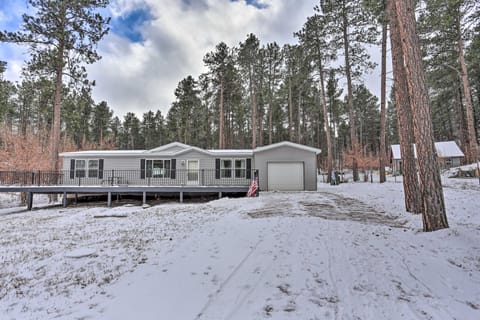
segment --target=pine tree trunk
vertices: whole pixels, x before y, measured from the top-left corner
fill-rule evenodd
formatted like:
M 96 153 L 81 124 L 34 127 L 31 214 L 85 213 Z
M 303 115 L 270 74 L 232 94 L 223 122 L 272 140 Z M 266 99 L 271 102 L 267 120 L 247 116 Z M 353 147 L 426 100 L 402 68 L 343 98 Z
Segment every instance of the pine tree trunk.
M 52 127 L 51 132 L 52 132 L 51 139 L 51 168 L 53 172 L 57 172 L 59 168 L 59 150 L 60 140 L 61 118 L 61 106 L 62 84 L 62 80 L 64 60 L 64 48 L 65 44 L 63 38 L 62 38 L 59 43 L 57 55 L 55 63 L 55 81 L 54 104 Z M 58 199 L 56 194 L 52 194 L 49 198 L 52 203 Z M 63 6 L 63 14 L 59 17 L 64 21 L 65 19 L 66 10 Z
M 424 231 L 434 231 L 448 227 L 441 180 L 434 143 L 433 132 L 430 109 L 430 104 L 420 48 L 419 41 L 417 34 L 415 16 L 415 9 L 412 1 L 395 0 L 395 9 L 397 13 L 398 26 L 405 63 L 406 76 L 412 111 L 419 172 L 420 189 L 422 197 Z
M 461 147 L 465 153 L 468 143 L 468 139 L 467 137 L 468 133 L 468 129 L 466 128 L 465 115 L 463 107 L 462 96 L 462 92 L 460 87 L 458 87 L 458 92 L 456 96 L 456 104 L 455 102 L 456 108 L 457 128 L 458 132 L 457 135 L 460 141 Z
M 291 79 L 289 79 L 288 86 L 289 94 L 288 92 L 289 98 L 288 96 L 289 102 L 289 141 L 293 141 L 293 105 L 292 90 Z
M 463 45 L 462 32 L 460 24 L 460 20 L 458 17 L 456 21 L 457 35 L 457 47 L 459 60 L 461 68 L 461 75 L 463 90 L 465 97 L 465 105 L 468 134 L 468 142 L 466 150 L 466 159 L 468 163 L 470 163 L 478 161 L 478 156 L 477 151 L 478 146 L 476 138 L 474 121 L 473 112 L 473 108 L 471 96 L 470 87 L 468 80 L 468 76 L 467 69 L 465 61 Z
M 386 153 L 386 58 L 387 36 L 387 32 L 388 26 L 387 19 L 384 20 L 382 31 L 382 44 L 381 79 L 381 100 L 380 123 L 380 130 L 379 163 L 379 177 L 380 183 L 386 182 L 385 166 L 386 160 L 385 161 Z M 389 10 L 386 7 L 385 10 Z
M 353 90 L 351 72 L 350 58 L 349 53 L 349 43 L 347 30 L 348 28 L 347 14 L 343 14 L 343 35 L 344 47 L 345 65 L 345 69 L 347 80 L 347 89 L 349 117 L 350 135 L 351 145 L 352 159 L 353 181 L 359 181 L 358 165 L 357 161 L 358 153 L 358 144 L 356 132 L 354 112 L 353 103 Z M 346 5 L 343 3 L 344 7 Z
M 264 144 L 264 120 L 263 122 L 264 116 L 264 110 L 262 106 L 258 111 L 258 120 L 259 118 L 258 124 L 259 128 L 258 139 L 258 145 L 263 146 Z
M 219 149 L 224 149 L 225 147 L 225 137 L 224 128 L 225 124 L 224 105 L 224 78 L 222 73 L 220 83 L 220 97 L 219 128 Z
M 299 145 L 301 142 L 301 92 L 299 91 L 298 99 L 297 104 L 297 134 L 296 141 Z
M 273 142 L 273 123 L 272 125 L 273 120 L 272 103 L 272 99 L 270 94 L 269 108 L 268 113 L 268 130 L 269 140 L 269 144 L 270 146 Z
M 318 57 L 320 81 L 321 89 L 321 102 L 323 110 L 325 130 L 326 134 L 327 144 L 327 183 L 331 183 L 331 178 L 333 166 L 332 147 L 331 134 L 327 106 L 325 86 L 324 79 L 324 72 L 320 54 Z
M 60 137 L 60 126 L 61 103 L 62 85 L 63 63 L 63 45 L 61 44 L 57 55 L 55 83 L 54 103 L 53 122 L 52 127 L 51 160 L 52 161 L 51 166 L 52 171 L 56 172 L 58 169 L 58 160 Z
M 251 99 L 252 105 L 252 149 L 255 149 L 257 145 L 257 108 L 256 95 L 256 91 L 253 87 Z
M 103 143 L 104 145 L 103 140 L 103 125 L 100 129 L 100 140 L 99 138 L 100 149 L 103 149 Z
M 394 89 L 397 112 L 398 131 L 401 151 L 403 179 L 403 183 L 406 211 L 413 213 L 422 213 L 422 205 L 413 146 L 414 142 L 413 123 L 407 86 L 402 48 L 398 29 L 396 13 L 393 6 L 389 4 L 388 9 L 390 29 L 390 34 L 394 80 Z

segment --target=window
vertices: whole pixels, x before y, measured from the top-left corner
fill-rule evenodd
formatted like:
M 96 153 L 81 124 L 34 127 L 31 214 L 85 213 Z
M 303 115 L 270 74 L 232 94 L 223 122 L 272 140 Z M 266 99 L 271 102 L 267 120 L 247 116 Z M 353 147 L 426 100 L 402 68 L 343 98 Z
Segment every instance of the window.
M 161 178 L 170 178 L 171 162 L 170 160 L 146 160 L 146 177 Z
M 246 178 L 246 159 L 221 159 L 220 164 L 220 177 L 223 178 Z
M 70 179 L 79 178 L 96 178 L 103 179 L 103 173 L 104 159 L 71 159 L 70 164 Z
M 80 178 L 82 178 L 86 176 L 86 160 L 76 160 L 75 163 L 75 177 Z
M 221 159 L 220 164 L 220 177 L 223 178 L 231 178 L 232 176 L 232 160 L 230 159 Z
M 99 167 L 99 161 L 97 160 L 88 160 L 88 177 L 91 178 L 96 178 L 98 177 Z
M 246 176 L 246 160 L 244 159 L 236 159 L 235 162 L 235 178 L 245 178 Z

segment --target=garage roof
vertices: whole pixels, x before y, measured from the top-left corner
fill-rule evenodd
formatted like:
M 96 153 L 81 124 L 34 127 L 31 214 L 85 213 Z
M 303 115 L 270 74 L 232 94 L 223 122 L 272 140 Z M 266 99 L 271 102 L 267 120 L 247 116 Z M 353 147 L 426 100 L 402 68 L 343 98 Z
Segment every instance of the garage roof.
M 291 147 L 307 151 L 312 152 L 316 154 L 320 154 L 321 153 L 321 149 L 319 149 L 307 146 L 294 143 L 287 141 L 277 143 L 261 147 L 258 147 L 254 149 L 254 153 L 261 152 L 284 146 Z

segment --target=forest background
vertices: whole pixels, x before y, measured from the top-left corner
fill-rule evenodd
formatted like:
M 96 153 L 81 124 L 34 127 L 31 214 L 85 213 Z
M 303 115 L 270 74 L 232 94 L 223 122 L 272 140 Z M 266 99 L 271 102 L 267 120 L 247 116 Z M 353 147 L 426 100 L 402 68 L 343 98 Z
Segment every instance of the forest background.
M 94 101 L 92 94 L 93 81 L 88 80 L 83 63 L 73 60 L 67 68 L 83 71 L 81 79 L 65 78 L 61 92 L 60 142 L 58 146 L 60 151 L 91 149 L 150 149 L 172 141 L 176 141 L 204 148 L 249 148 L 287 140 L 327 150 L 327 130 L 330 134 L 334 167 L 351 166 L 352 137 L 357 138 L 360 167 L 369 168 L 378 166 L 378 160 L 386 152 L 381 150 L 381 137 L 385 137 L 386 146 L 399 142 L 394 90 L 385 102 L 385 115 L 381 111 L 382 101 L 367 88 L 362 77 L 382 61 L 373 61 L 368 53 L 375 48 L 381 52 L 384 6 L 382 1 L 343 0 L 335 8 L 319 5 L 312 9 L 312 14 L 295 34 L 298 43 L 279 46 L 276 42 L 264 43 L 254 34 L 248 34 L 245 40 L 233 47 L 221 42 L 204 55 L 203 61 L 208 71 L 197 77 L 185 75 L 175 90 L 175 99 L 165 115 L 158 109 L 145 112 L 141 117 L 132 112 L 116 117 L 108 101 Z M 435 1 L 418 1 L 416 12 L 432 111 L 432 121 L 435 141 L 456 140 L 463 150 L 468 146 L 467 101 L 471 100 L 476 141 L 479 139 L 480 109 L 480 10 L 476 1 L 464 0 Z M 40 72 L 33 67 L 32 58 L 25 63 L 20 81 L 13 82 L 5 78 L 6 62 L 0 62 L 0 146 L 0 169 L 31 170 L 49 169 L 51 142 L 55 93 L 55 75 L 51 72 Z M 465 60 L 468 77 L 468 99 L 462 77 L 461 57 Z M 341 86 L 351 76 L 351 99 L 353 110 L 349 110 L 349 88 Z M 324 151 L 318 160 L 324 168 L 328 155 Z M 459 38 L 463 47 L 459 51 Z M 344 56 L 349 56 L 349 66 Z M 385 134 L 381 128 L 384 120 Z M 322 91 L 322 76 L 325 87 Z

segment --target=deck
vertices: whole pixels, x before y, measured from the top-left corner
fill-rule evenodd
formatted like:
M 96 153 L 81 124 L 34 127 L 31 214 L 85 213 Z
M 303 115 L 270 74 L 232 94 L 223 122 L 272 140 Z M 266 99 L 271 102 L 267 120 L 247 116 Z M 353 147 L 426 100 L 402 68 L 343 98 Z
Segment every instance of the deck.
M 178 194 L 181 203 L 185 193 L 202 194 L 218 193 L 219 198 L 228 193 L 247 193 L 253 178 L 259 176 L 256 170 L 249 173 L 243 172 L 232 172 L 228 174 L 213 171 L 199 170 L 194 172 L 178 170 L 157 176 L 144 172 L 132 170 L 112 170 L 107 172 L 103 172 L 94 177 L 86 177 L 84 173 L 78 175 L 74 172 L 60 172 L 56 173 L 36 171 L 21 172 L 11 171 L 0 171 L 0 192 L 21 192 L 27 194 L 27 207 L 30 211 L 33 206 L 33 194 L 63 194 L 63 206 L 67 207 L 67 195 L 72 194 L 102 194 L 108 197 L 107 204 L 110 208 L 112 195 L 131 194 L 137 194 L 142 195 L 144 205 L 147 201 L 147 194 Z

